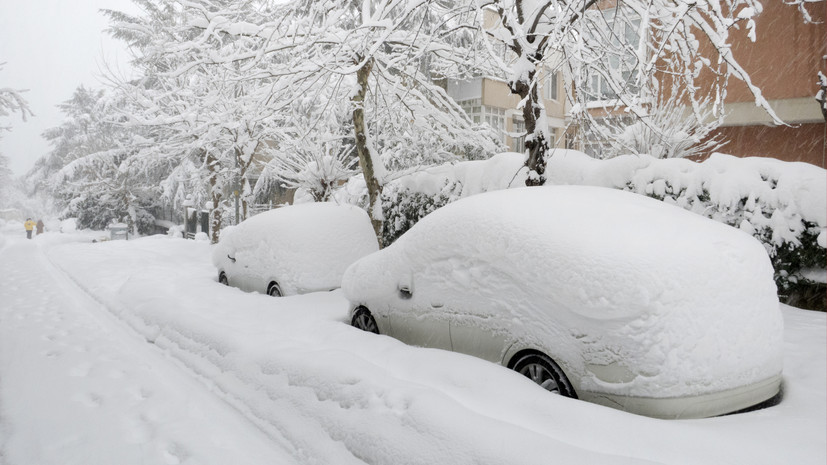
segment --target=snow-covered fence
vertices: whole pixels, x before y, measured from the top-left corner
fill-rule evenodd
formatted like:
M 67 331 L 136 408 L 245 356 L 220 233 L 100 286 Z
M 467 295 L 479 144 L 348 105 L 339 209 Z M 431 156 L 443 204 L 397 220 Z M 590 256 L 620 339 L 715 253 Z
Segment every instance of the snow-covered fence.
M 547 162 L 548 184 L 593 185 L 628 190 L 665 201 L 740 229 L 754 236 L 764 244 L 775 268 L 779 294 L 790 303 L 824 309 L 824 293 L 827 270 L 827 170 L 806 163 L 786 162 L 770 158 L 740 158 L 716 153 L 701 163 L 683 159 L 657 159 L 644 155 L 637 156 L 627 155 L 599 161 L 577 151 L 557 150 Z M 459 198 L 485 191 L 524 186 L 525 174 L 520 153 L 502 153 L 489 160 L 464 162 L 436 167 L 398 179 L 386 187 L 383 209 L 386 217 L 386 238 L 395 239 L 429 212 Z M 799 302 L 803 293 L 811 293 L 819 300 L 817 304 Z

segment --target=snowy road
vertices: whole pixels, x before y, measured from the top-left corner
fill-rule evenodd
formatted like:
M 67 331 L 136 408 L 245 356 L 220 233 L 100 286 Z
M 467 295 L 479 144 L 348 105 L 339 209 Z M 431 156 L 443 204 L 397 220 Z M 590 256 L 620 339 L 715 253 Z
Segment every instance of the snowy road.
M 4 278 L 0 293 L 0 394 L 0 464 L 66 464 L 289 463 L 290 458 L 275 441 L 250 427 L 245 419 L 185 373 L 161 352 L 118 322 L 97 302 L 93 300 L 47 261 L 38 242 L 20 240 L 7 247 L 0 256 L 0 273 Z
M 785 399 L 780 405 L 757 412 L 703 420 L 679 421 L 654 420 L 547 394 L 518 375 L 495 365 L 457 354 L 406 346 L 393 339 L 359 332 L 344 324 L 347 306 L 338 291 L 278 299 L 239 291 L 216 284 L 207 244 L 159 237 L 123 242 L 91 244 L 82 237 L 47 234 L 32 241 L 8 239 L 0 252 L 0 401 L 0 462 L 4 465 L 57 464 L 260 464 L 286 463 L 338 464 L 361 463 L 394 464 L 548 464 L 551 458 L 576 463 L 766 463 L 823 464 L 827 458 L 827 338 L 824 314 L 786 308 Z

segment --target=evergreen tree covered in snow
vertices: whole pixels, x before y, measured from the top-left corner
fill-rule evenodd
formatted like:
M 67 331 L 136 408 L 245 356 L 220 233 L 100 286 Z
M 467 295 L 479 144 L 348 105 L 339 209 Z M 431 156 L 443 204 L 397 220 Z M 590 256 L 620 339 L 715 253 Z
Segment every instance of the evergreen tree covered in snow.
M 126 222 L 135 232 L 146 233 L 152 231 L 154 218 L 151 213 L 158 190 L 154 179 L 146 179 L 130 169 L 129 161 L 134 152 L 134 133 L 125 125 L 126 120 L 123 114 L 126 104 L 118 95 L 79 86 L 71 98 L 58 106 L 66 117 L 60 126 L 45 130 L 43 135 L 53 147 L 50 153 L 38 160 L 26 177 L 28 183 L 36 191 L 48 192 L 54 197 L 63 217 L 76 217 L 81 228 L 104 229 L 111 221 Z

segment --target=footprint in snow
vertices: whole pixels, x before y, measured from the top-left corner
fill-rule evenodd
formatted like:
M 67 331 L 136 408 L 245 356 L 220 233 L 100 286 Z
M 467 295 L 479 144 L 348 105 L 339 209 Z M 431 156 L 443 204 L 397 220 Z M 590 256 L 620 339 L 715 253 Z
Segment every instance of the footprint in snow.
M 90 408 L 96 408 L 102 405 L 104 400 L 102 396 L 96 393 L 85 393 L 83 394 L 77 394 L 72 397 L 72 401 L 78 402 Z
M 141 387 L 136 387 L 128 389 L 130 393 L 137 401 L 144 401 L 152 397 L 153 393 L 151 390 Z
M 172 443 L 164 450 L 163 455 L 166 464 L 170 465 L 174 465 L 179 464 L 186 460 L 189 455 L 186 451 L 181 445 L 176 443 Z

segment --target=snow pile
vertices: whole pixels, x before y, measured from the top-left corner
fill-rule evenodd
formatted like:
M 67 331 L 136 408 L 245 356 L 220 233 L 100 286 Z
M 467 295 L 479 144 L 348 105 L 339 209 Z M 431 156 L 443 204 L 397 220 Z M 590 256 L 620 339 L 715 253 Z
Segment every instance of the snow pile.
M 391 307 L 390 322 L 394 327 L 394 312 L 412 313 L 412 318 L 447 318 L 452 327 L 479 327 L 492 334 L 514 334 L 515 340 L 507 339 L 503 351 L 512 342 L 543 350 L 557 360 L 581 391 L 660 398 L 706 394 L 765 380 L 781 373 L 782 326 L 771 265 L 759 242 L 737 230 L 643 196 L 587 186 L 552 186 L 494 192 L 457 201 L 426 217 L 389 248 L 353 264 L 343 279 L 343 291 L 350 302 L 378 310 Z M 606 382 L 587 369 L 588 365 L 609 366 L 616 363 L 632 372 L 625 383 Z M 399 303 L 397 283 L 406 281 L 414 292 L 410 301 Z M 449 311 L 433 313 L 432 302 L 439 302 Z
M 222 231 L 221 237 L 213 252 L 213 264 L 231 275 L 238 269 L 238 273 L 259 278 L 263 283 L 262 293 L 270 281 L 276 281 L 285 295 L 317 290 L 327 290 L 339 287 L 342 275 L 347 267 L 356 260 L 377 250 L 378 246 L 369 218 L 363 210 L 349 205 L 342 206 L 330 203 L 311 203 L 279 208 L 254 216 L 233 228 Z M 230 264 L 228 256 L 236 260 Z
M 65 233 L 73 233 L 77 231 L 77 218 L 66 218 L 60 222 L 59 231 Z

